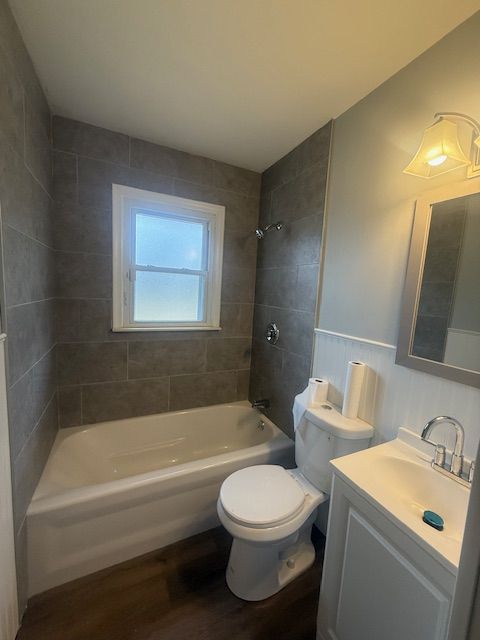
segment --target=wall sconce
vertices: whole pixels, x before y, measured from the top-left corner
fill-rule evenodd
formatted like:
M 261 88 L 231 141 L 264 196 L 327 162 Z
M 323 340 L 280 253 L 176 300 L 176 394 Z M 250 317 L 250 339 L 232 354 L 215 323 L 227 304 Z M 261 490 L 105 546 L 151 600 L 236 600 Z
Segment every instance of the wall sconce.
M 453 112 L 435 113 L 436 122 L 425 130 L 421 144 L 414 158 L 404 170 L 405 173 L 425 178 L 431 178 L 458 168 L 466 166 L 468 178 L 480 176 L 480 124 L 472 118 L 463 114 Z M 470 154 L 466 155 L 461 146 L 458 137 L 458 121 L 468 123 L 473 131 Z

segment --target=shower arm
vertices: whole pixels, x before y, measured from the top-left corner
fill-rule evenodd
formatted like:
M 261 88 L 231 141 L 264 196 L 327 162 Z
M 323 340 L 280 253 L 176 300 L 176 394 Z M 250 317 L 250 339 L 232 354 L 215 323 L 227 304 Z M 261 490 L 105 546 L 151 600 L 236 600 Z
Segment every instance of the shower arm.
M 277 222 L 271 223 L 267 225 L 263 228 L 258 227 L 255 231 L 255 233 L 258 239 L 262 239 L 265 235 L 267 233 L 273 230 L 279 230 L 283 228 L 283 222 L 279 221 Z
M 269 224 L 265 227 L 263 229 L 264 232 L 268 232 L 275 229 L 278 230 L 280 230 L 281 229 L 283 225 L 281 222 L 276 222 L 278 223 L 271 223 Z

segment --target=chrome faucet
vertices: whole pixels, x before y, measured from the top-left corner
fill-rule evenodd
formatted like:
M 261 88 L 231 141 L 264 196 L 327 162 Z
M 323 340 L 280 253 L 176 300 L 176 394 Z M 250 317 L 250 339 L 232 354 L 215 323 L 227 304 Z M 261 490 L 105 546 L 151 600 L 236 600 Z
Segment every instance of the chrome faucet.
M 259 400 L 254 400 L 251 404 L 252 408 L 264 409 L 268 409 L 270 406 L 270 400 L 268 399 L 257 399 Z
M 435 456 L 432 462 L 432 466 L 436 469 L 457 479 L 463 483 L 470 484 L 462 477 L 464 457 L 463 455 L 464 441 L 464 430 L 459 421 L 452 417 L 446 416 L 438 416 L 428 421 L 424 428 L 421 435 L 421 439 L 435 446 Z M 439 424 L 449 424 L 455 429 L 455 445 L 448 470 L 446 463 L 446 450 L 444 445 L 436 444 L 429 439 L 431 433 Z

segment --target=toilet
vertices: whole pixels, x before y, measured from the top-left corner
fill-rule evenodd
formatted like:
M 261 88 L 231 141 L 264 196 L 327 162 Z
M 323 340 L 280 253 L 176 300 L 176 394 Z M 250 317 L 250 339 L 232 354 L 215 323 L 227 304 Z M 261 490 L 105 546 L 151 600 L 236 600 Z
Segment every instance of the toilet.
M 221 523 L 233 537 L 233 541 L 226 573 L 227 586 L 239 598 L 249 601 L 263 600 L 276 593 L 312 565 L 316 554 L 311 539 L 311 530 L 317 514 L 317 507 L 328 499 L 331 486 L 330 460 L 368 448 L 374 427 L 361 420 L 345 418 L 332 403 L 325 402 L 319 408 L 307 408 L 295 432 L 295 469 L 286 469 L 277 465 L 256 465 L 234 472 L 222 484 L 217 504 L 217 510 Z

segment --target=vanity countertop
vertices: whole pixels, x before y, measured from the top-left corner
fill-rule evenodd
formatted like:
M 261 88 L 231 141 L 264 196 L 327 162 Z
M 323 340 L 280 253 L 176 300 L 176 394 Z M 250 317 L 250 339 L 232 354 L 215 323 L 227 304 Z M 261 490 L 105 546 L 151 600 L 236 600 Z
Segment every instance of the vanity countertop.
M 458 568 L 468 506 L 470 490 L 451 479 L 440 474 L 431 467 L 431 454 L 426 453 L 425 443 L 418 442 L 418 447 L 411 444 L 419 437 L 405 429 L 400 429 L 398 438 L 394 440 L 351 455 L 345 456 L 332 461 L 334 472 L 396 524 L 448 570 L 456 575 Z M 443 518 L 445 525 L 443 531 L 438 531 L 422 521 L 425 510 L 433 511 Z

